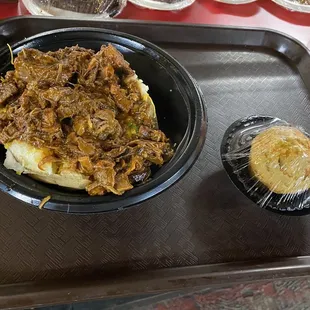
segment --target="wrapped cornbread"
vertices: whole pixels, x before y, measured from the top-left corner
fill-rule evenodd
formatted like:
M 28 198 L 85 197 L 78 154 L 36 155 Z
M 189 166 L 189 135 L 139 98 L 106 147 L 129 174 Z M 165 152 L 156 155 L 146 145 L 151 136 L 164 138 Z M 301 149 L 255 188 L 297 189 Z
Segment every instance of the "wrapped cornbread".
M 251 143 L 249 167 L 252 175 L 265 185 L 271 191 L 278 194 L 292 194 L 304 191 L 310 188 L 310 141 L 308 137 L 299 130 L 293 127 L 287 126 L 274 126 L 258 134 Z
M 305 131 L 277 118 L 261 116 L 252 116 L 240 120 L 231 125 L 226 132 L 222 142 L 221 153 L 224 166 L 230 177 L 237 187 L 247 196 L 262 207 L 283 212 L 290 211 L 299 211 L 310 207 L 308 201 L 310 186 L 310 140 Z

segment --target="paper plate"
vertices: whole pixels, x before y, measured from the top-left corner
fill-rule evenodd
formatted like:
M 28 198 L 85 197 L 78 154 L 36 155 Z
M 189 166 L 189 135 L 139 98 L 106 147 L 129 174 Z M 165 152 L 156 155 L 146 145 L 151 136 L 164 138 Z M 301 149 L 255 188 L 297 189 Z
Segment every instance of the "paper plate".
M 237 4 L 235 5 L 244 4 L 251 3 L 257 1 L 255 0 L 216 0 L 214 1 L 230 4 Z
M 151 9 L 158 10 L 170 11 L 179 10 L 183 9 L 191 5 L 196 1 L 194 0 L 185 0 L 172 3 L 163 2 L 155 0 L 130 0 L 128 1 L 138 6 Z

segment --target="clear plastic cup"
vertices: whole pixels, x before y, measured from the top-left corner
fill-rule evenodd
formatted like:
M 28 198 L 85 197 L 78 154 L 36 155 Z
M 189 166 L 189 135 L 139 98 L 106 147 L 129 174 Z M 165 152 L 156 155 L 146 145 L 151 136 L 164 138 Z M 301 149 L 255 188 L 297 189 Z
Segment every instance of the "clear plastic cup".
M 185 8 L 191 5 L 196 1 L 194 0 L 127 0 L 130 2 L 136 5 L 147 8 L 151 9 L 160 10 L 180 10 Z
M 127 0 L 21 0 L 26 9 L 33 15 L 60 16 L 74 18 L 104 18 L 113 17 L 119 14 L 126 5 Z

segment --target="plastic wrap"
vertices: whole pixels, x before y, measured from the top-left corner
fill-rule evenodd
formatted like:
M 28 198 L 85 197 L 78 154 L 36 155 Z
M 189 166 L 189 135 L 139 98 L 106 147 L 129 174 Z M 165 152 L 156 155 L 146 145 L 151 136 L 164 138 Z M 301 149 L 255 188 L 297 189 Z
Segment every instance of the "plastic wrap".
M 59 16 L 74 18 L 106 18 L 113 17 L 119 14 L 126 5 L 127 0 L 61 0 L 22 0 L 22 2 L 26 8 L 31 14 L 36 15 Z
M 308 135 L 300 128 L 295 127 L 285 121 L 276 118 L 265 116 L 251 116 L 237 121 L 228 128 L 224 136 L 221 147 L 221 155 L 223 164 L 228 174 L 235 185 L 248 197 L 261 207 L 283 212 L 305 213 L 310 212 L 310 141 Z

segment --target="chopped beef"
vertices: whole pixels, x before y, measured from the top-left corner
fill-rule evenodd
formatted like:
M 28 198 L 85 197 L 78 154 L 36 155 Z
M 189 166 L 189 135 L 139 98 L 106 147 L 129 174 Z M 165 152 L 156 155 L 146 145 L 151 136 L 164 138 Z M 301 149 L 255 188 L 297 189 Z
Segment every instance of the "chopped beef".
M 10 98 L 18 93 L 18 89 L 14 82 L 4 82 L 0 84 L 0 106 L 2 106 Z
M 15 70 L 8 72 L 0 85 L 0 143 L 4 144 L 19 139 L 39 148 L 43 147 L 50 150 L 49 155 L 40 164 L 50 161 L 58 163 L 58 171 L 70 169 L 90 177 L 91 182 L 86 189 L 90 195 L 103 195 L 110 192 L 119 195 L 131 189 L 134 184 L 147 181 L 151 174 L 151 165 L 161 166 L 173 156 L 173 150 L 168 138 L 157 127 L 157 122 L 151 100 L 147 101 L 143 98 L 134 72 L 121 54 L 112 45 L 102 46 L 98 53 L 76 46 L 45 53 L 34 49 L 23 49 L 14 62 Z

